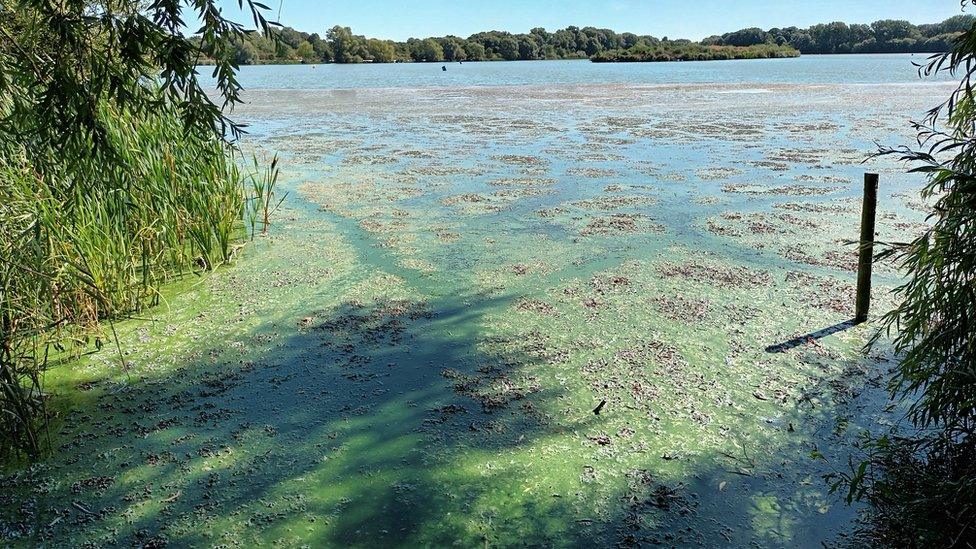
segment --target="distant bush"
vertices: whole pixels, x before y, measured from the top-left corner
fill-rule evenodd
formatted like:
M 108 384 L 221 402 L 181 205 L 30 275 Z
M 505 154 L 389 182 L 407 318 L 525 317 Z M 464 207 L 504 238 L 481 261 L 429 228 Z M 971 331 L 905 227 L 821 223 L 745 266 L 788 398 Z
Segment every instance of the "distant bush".
M 654 46 L 638 45 L 630 48 L 610 50 L 598 53 L 590 58 L 592 62 L 653 62 L 676 61 L 699 61 L 745 59 L 791 58 L 800 56 L 800 52 L 794 48 L 767 44 L 750 46 L 720 46 L 681 42 L 666 42 Z

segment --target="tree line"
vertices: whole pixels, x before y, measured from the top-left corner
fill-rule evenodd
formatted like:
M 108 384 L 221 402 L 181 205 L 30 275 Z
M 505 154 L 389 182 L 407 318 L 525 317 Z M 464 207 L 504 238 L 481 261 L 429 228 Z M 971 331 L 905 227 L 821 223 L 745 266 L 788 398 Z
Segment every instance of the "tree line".
M 552 33 L 538 27 L 523 35 L 500 31 L 481 32 L 466 38 L 450 35 L 444 37 L 412 38 L 402 42 L 372 38 L 354 34 L 349 27 L 335 26 L 325 32 L 325 37 L 318 34 L 301 32 L 289 27 L 280 28 L 273 39 L 256 33 L 235 41 L 231 57 L 239 64 L 290 63 L 436 62 L 555 59 L 584 59 L 603 51 L 631 47 L 639 44 L 656 45 L 662 41 L 652 36 L 641 36 L 631 33 L 620 34 L 608 29 L 568 27 Z
M 746 59 L 791 58 L 801 56 L 799 51 L 786 45 L 761 44 L 748 46 L 733 46 L 715 45 L 707 46 L 695 43 L 685 44 L 679 44 L 675 42 L 669 42 L 654 46 L 638 45 L 631 48 L 608 50 L 599 53 L 589 58 L 594 62 L 652 62 L 675 61 L 704 61 Z
M 848 24 L 841 22 L 814 25 L 804 29 L 794 27 L 763 29 L 749 28 L 709 37 L 698 43 L 682 39 L 674 40 L 592 27 L 569 27 L 552 32 L 539 28 L 519 34 L 502 31 L 479 32 L 466 38 L 450 35 L 442 37 L 412 38 L 405 41 L 386 40 L 354 34 L 350 28 L 337 25 L 326 31 L 324 36 L 317 33 L 307 33 L 288 27 L 277 29 L 273 38 L 256 32 L 236 39 L 225 55 L 238 64 L 311 63 L 363 63 L 488 61 L 501 60 L 584 59 L 600 55 L 601 61 L 613 56 L 605 52 L 638 48 L 641 52 L 686 50 L 697 55 L 703 51 L 691 46 L 780 46 L 797 50 L 803 54 L 943 52 L 949 49 L 954 39 L 973 25 L 976 16 L 959 15 L 938 23 L 918 25 L 902 20 L 882 20 L 869 24 Z
M 884 53 L 939 53 L 948 51 L 957 37 L 971 28 L 976 19 L 973 15 L 957 15 L 939 23 L 916 25 L 904 20 L 880 20 L 870 24 L 848 24 L 841 22 L 815 25 L 805 29 L 794 27 L 768 29 L 749 28 L 707 38 L 702 41 L 703 45 L 737 46 L 749 46 L 765 44 L 790 46 L 805 54 Z

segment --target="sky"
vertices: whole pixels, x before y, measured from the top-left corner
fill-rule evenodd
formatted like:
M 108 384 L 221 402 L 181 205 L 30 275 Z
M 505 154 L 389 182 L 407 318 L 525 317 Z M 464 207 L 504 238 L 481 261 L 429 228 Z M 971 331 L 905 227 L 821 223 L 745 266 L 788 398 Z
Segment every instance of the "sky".
M 538 27 L 554 30 L 572 25 L 607 28 L 622 32 L 698 40 L 707 36 L 750 27 L 764 28 L 794 26 L 803 27 L 826 22 L 867 23 L 880 19 L 906 19 L 914 23 L 931 23 L 962 13 L 959 0 L 337 0 L 260 0 L 272 8 L 272 19 L 276 18 L 280 2 L 282 24 L 307 32 L 324 33 L 326 29 L 338 24 L 351 27 L 354 33 L 379 38 L 401 40 L 411 37 L 443 36 L 450 34 L 466 37 L 476 32 L 487 30 L 503 30 L 518 33 Z M 220 0 L 228 15 L 239 13 L 236 0 Z

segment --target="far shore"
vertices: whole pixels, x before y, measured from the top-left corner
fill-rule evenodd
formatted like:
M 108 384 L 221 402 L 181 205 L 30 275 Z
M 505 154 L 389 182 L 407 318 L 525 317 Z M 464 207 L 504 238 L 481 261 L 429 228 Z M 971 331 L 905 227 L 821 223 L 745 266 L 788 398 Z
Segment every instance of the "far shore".
M 306 65 L 311 66 L 329 65 L 346 66 L 353 66 L 376 65 L 380 66 L 399 65 L 450 65 L 472 63 L 526 63 L 549 62 L 592 62 L 587 58 L 576 58 L 572 59 L 505 60 L 501 59 L 490 60 L 452 61 L 419 61 L 383 63 L 366 62 L 360 63 L 310 62 L 295 60 L 242 65 L 242 67 L 275 66 Z M 793 60 L 805 57 L 849 57 L 892 56 L 923 56 L 927 57 L 942 54 L 927 52 L 913 52 L 897 53 L 879 52 L 877 53 L 845 53 L 823 54 L 807 54 L 794 58 L 778 58 L 782 60 Z M 660 61 L 651 63 L 698 63 L 719 60 L 702 60 L 700 61 Z M 196 66 L 203 67 L 213 66 L 213 60 L 208 60 Z M 596 64 L 635 64 L 632 62 L 604 62 Z M 732 59 L 727 61 L 754 61 L 763 59 Z

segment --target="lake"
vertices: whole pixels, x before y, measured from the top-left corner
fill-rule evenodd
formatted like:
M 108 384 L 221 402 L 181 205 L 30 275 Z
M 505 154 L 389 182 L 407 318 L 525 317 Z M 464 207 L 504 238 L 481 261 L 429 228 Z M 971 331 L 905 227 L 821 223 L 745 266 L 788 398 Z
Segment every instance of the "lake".
M 116 326 L 131 368 L 122 373 L 110 348 L 82 358 L 82 366 L 47 382 L 56 389 L 95 380 L 87 419 L 63 418 L 57 437 L 78 450 L 51 459 L 37 474 L 59 478 L 36 497 L 51 505 L 73 493 L 100 517 L 52 526 L 67 540 L 105 545 L 143 539 L 148 530 L 177 545 L 490 546 L 672 545 L 808 547 L 842 540 L 856 528 L 857 511 L 829 493 L 823 475 L 846 470 L 852 442 L 864 431 L 878 432 L 899 418 L 885 407 L 883 384 L 895 360 L 884 342 L 865 356 L 861 348 L 878 325 L 872 322 L 816 340 L 803 336 L 852 318 L 862 174 L 880 172 L 879 239 L 905 240 L 926 227 L 920 180 L 888 157 L 871 157 L 877 146 L 912 143 L 911 121 L 948 94 L 947 82 L 918 82 L 911 56 L 865 55 L 772 60 L 612 65 L 573 61 L 413 65 L 243 67 L 246 101 L 232 115 L 251 127 L 241 146 L 263 158 L 277 153 L 283 163 L 278 195 L 288 194 L 269 234 L 247 248 L 233 267 L 173 288 L 151 318 Z M 901 278 L 894 265 L 876 266 L 874 317 L 894 304 L 889 291 Z M 786 353 L 766 349 L 796 340 Z
M 324 89 L 453 87 L 585 84 L 756 83 L 833 84 L 910 83 L 917 84 L 919 80 L 918 68 L 912 63 L 925 64 L 928 54 L 872 54 L 868 55 L 810 55 L 792 59 L 770 59 L 700 62 L 623 63 L 601 65 L 587 60 L 395 64 L 243 66 L 239 78 L 246 89 Z M 208 75 L 208 67 L 201 67 L 201 74 Z M 934 80 L 948 80 L 948 76 L 940 76 Z

